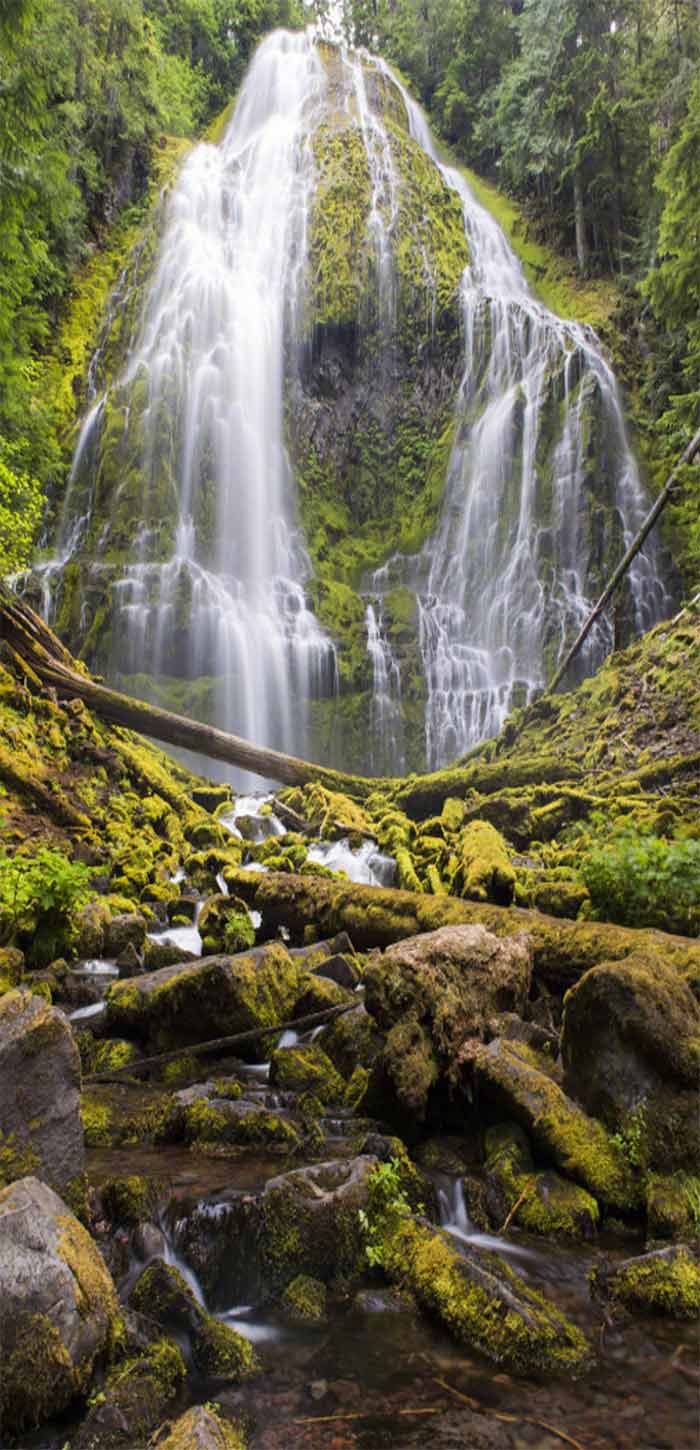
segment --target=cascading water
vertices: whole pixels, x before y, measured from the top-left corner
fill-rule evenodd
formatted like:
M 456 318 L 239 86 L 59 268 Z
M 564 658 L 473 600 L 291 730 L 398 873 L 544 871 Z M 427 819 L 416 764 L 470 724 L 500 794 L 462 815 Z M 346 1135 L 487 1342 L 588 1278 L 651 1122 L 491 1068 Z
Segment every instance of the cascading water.
M 429 766 L 438 766 L 498 731 L 513 704 L 527 702 L 541 687 L 590 609 L 597 553 L 590 536 L 600 495 L 610 495 L 621 547 L 627 547 L 646 512 L 644 493 L 628 441 L 616 382 L 591 330 L 556 318 L 532 297 L 519 263 L 494 219 L 477 203 L 460 172 L 441 163 L 424 115 L 382 60 L 373 59 L 378 69 L 398 87 L 404 101 L 411 134 L 461 199 L 471 259 L 463 280 L 465 367 L 458 403 L 457 432 L 439 526 L 418 557 L 391 560 L 392 579 L 408 583 L 417 593 L 421 652 L 427 688 L 426 751 Z M 636 630 L 649 629 L 669 605 L 652 539 L 628 574 Z M 604 621 L 590 637 L 582 663 L 590 671 L 612 644 L 610 628 Z M 590 434 L 596 427 L 599 435 L 595 461 L 591 467 Z M 553 441 L 546 464 L 541 457 L 548 431 Z M 378 591 L 386 567 L 370 583 Z M 608 466 L 610 478 L 598 476 Z
M 285 343 L 300 334 L 313 164 L 308 138 L 324 96 L 325 73 L 311 37 L 279 32 L 259 47 L 221 146 L 199 145 L 185 164 L 170 201 L 158 266 L 148 296 L 140 335 L 116 392 L 125 399 L 123 452 L 128 453 L 132 433 L 142 478 L 141 522 L 113 594 L 119 668 L 129 676 L 211 678 L 213 718 L 250 739 L 286 750 L 304 745 L 304 704 L 315 695 L 333 694 L 336 678 L 334 646 L 307 606 L 304 585 L 310 567 L 295 515 L 294 483 L 284 441 Z M 75 525 L 76 491 L 70 489 L 59 551 L 62 567 L 80 540 Z M 101 400 L 86 419 L 73 470 L 75 480 L 100 420 Z
M 469 256 L 460 296 L 464 349 L 452 452 L 438 525 L 417 554 L 395 554 L 365 582 L 365 625 L 372 682 L 369 763 L 374 770 L 401 771 L 408 757 L 401 657 L 386 626 L 384 601 L 390 590 L 407 589 L 416 597 L 419 659 L 425 681 L 425 754 L 436 766 L 498 730 L 510 708 L 535 694 L 578 627 L 610 563 L 631 537 L 644 511 L 645 498 L 627 440 L 615 380 L 590 330 L 558 320 L 535 300 L 498 225 L 475 200 L 459 172 L 441 163 L 424 116 L 382 60 L 358 52 L 322 52 L 312 35 L 277 32 L 262 42 L 222 141 L 194 148 L 170 197 L 157 265 L 125 371 L 105 393 L 93 396 L 76 451 L 54 558 L 39 571 L 46 614 L 55 621 L 74 567 L 83 570 L 78 624 L 88 657 L 107 615 L 111 621 L 111 654 L 97 659 L 138 691 L 172 703 L 172 683 L 189 682 L 174 703 L 258 742 L 286 750 L 304 750 L 308 700 L 333 696 L 339 682 L 335 646 L 309 607 L 305 587 L 312 568 L 297 520 L 295 481 L 285 442 L 303 357 L 312 368 L 316 323 L 308 317 L 315 209 L 321 194 L 315 136 L 341 121 L 359 139 L 368 181 L 352 347 L 371 337 L 376 393 L 396 385 L 410 246 L 416 337 L 433 349 L 447 301 L 425 207 L 408 216 L 406 199 L 418 155 L 451 203 L 461 247 L 460 201 Z M 631 570 L 626 607 L 638 631 L 654 623 L 667 605 L 653 541 Z M 605 622 L 590 637 L 582 668 L 593 668 L 612 640 Z M 313 420 L 321 404 L 315 396 L 306 412 Z M 98 386 L 99 356 L 91 372 L 91 388 Z

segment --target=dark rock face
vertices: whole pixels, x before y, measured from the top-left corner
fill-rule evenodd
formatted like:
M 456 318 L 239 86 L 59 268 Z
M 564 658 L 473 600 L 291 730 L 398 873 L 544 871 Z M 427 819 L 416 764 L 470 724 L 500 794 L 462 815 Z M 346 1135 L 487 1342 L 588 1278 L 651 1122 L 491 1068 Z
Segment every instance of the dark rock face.
M 700 1144 L 697 1128 L 700 1105 L 700 1007 L 683 978 L 651 953 L 603 964 L 590 970 L 566 996 L 562 1045 L 566 1090 L 611 1128 L 629 1138 L 630 1148 L 641 1165 L 667 1171 L 700 1166 Z
M 80 1115 L 80 1057 L 67 1018 L 42 998 L 27 992 L 12 991 L 0 998 L 0 1134 L 7 1150 L 28 1155 L 26 1166 L 38 1171 L 47 1181 L 61 1187 L 84 1171 L 83 1131 Z
M 61 1199 L 48 1186 L 31 1177 L 19 1180 L 0 1193 L 0 1357 L 3 1369 L 0 1385 L 0 1429 L 5 1444 L 5 1436 L 59 1412 L 78 1394 L 87 1391 L 94 1365 L 108 1354 L 119 1308 L 113 1283 L 95 1244 Z

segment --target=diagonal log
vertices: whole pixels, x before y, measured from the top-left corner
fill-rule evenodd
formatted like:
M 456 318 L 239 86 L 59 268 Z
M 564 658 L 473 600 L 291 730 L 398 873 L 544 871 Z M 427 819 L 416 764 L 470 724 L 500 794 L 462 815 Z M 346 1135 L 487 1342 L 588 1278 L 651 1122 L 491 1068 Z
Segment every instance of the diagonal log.
M 296 786 L 318 783 L 331 790 L 363 798 L 381 785 L 386 789 L 387 783 L 343 773 L 270 749 L 254 745 L 239 737 L 125 695 L 98 682 L 76 663 L 57 637 L 29 606 L 0 583 L 0 637 L 19 661 L 36 675 L 42 683 L 57 690 L 61 696 L 80 699 L 102 719 L 114 725 L 125 727 L 169 745 L 192 751 L 287 785 Z

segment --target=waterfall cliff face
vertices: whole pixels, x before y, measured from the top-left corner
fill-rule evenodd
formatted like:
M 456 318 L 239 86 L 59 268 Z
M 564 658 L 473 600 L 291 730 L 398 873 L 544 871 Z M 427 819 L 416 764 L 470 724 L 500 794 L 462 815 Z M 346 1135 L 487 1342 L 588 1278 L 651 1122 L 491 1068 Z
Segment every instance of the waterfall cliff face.
M 499 728 L 509 709 L 537 691 L 644 511 L 645 498 L 627 441 L 615 381 L 592 333 L 550 315 L 533 297 L 503 235 L 456 171 L 441 164 L 422 113 L 381 61 L 281 32 L 268 37 L 256 54 L 221 144 L 194 148 L 167 203 L 158 254 L 120 375 L 90 404 L 76 452 L 53 559 L 41 572 L 46 610 L 72 643 L 130 687 L 266 744 L 380 770 L 441 763 Z M 652 544 L 631 575 L 625 607 L 630 629 L 647 628 L 667 606 L 660 565 Z M 611 643 L 604 626 L 590 644 L 584 667 L 593 668 Z

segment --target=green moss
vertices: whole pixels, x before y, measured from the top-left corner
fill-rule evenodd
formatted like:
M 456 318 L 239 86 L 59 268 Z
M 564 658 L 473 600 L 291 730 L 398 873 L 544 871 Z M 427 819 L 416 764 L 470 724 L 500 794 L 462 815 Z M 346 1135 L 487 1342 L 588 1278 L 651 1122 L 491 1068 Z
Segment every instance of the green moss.
M 6 1187 L 17 1179 L 37 1174 L 40 1166 L 39 1157 L 32 1147 L 30 1142 L 18 1144 L 14 1134 L 7 1135 L 0 1133 L 0 1188 Z
M 450 893 L 477 900 L 490 900 L 502 905 L 509 905 L 513 898 L 515 882 L 515 872 L 511 864 L 509 851 L 500 833 L 486 821 L 473 821 L 461 831 L 456 849 L 459 864 L 457 871 L 450 881 Z
M 522 1137 L 510 1127 L 489 1129 L 485 1142 L 486 1156 L 485 1171 L 492 1184 L 497 1185 L 502 1197 L 500 1222 L 495 1226 L 500 1228 L 515 1206 L 519 1204 L 513 1221 L 526 1231 L 546 1236 L 578 1240 L 590 1238 L 596 1231 L 599 1219 L 599 1210 L 596 1200 L 584 1189 L 563 1179 L 553 1172 L 537 1173 Z
M 345 1094 L 345 1084 L 331 1061 L 319 1046 L 313 1044 L 296 1047 L 280 1048 L 272 1054 L 270 1076 L 270 1084 L 285 1091 L 302 1093 L 311 1092 L 324 1104 L 342 1102 Z
M 237 1426 L 224 1419 L 212 1405 L 195 1406 L 165 1429 L 165 1438 L 159 1438 L 159 1450 L 190 1450 L 197 1443 L 198 1437 L 204 1435 L 210 1450 L 246 1450 L 246 1439 L 242 1430 Z
M 118 1139 L 117 1128 L 112 1114 L 107 1104 L 95 1100 L 84 1095 L 81 1104 L 81 1116 L 83 1125 L 86 1147 L 90 1148 L 112 1146 Z
M 239 1383 L 253 1375 L 258 1369 L 258 1364 L 250 1341 L 226 1325 L 212 1318 L 208 1318 L 199 1329 L 193 1344 L 193 1359 L 198 1370 L 202 1375 L 235 1383 Z
M 679 1239 L 688 1238 L 700 1229 L 700 1177 L 679 1172 L 671 1175 L 650 1174 L 647 1178 L 645 1188 L 648 1235 L 652 1238 L 664 1238 Z
M 26 1315 L 18 1327 L 13 1347 L 4 1358 L 2 1378 L 0 1382 L 0 1409 L 3 1428 L 10 1434 L 34 1427 L 52 1415 L 60 1412 L 76 1394 L 86 1387 L 88 1378 L 77 1371 L 70 1354 L 54 1324 L 43 1314 Z
M 90 1071 L 96 1073 L 111 1073 L 137 1062 L 141 1056 L 134 1044 L 123 1039 L 104 1039 L 95 1043 L 95 1049 Z
M 686 1248 L 680 1247 L 651 1254 L 622 1264 L 606 1280 L 606 1292 L 633 1312 L 667 1315 L 673 1318 L 696 1320 L 700 1312 L 700 1265 L 694 1255 Z
M 73 1276 L 76 1307 L 81 1317 L 86 1318 L 98 1315 L 104 1319 L 106 1345 L 110 1345 L 119 1314 L 118 1302 L 113 1282 L 100 1253 L 91 1236 L 73 1215 L 58 1215 L 55 1221 L 58 1232 L 56 1251 L 66 1264 Z
M 590 1350 L 583 1334 L 540 1295 L 531 1290 L 500 1260 L 484 1261 L 476 1271 L 463 1258 L 447 1236 L 405 1216 L 383 1245 L 383 1262 L 390 1281 L 413 1293 L 422 1307 L 437 1318 L 459 1343 L 516 1372 L 576 1373 L 586 1366 Z
M 282 1297 L 281 1306 L 285 1314 L 291 1319 L 306 1322 L 317 1322 L 325 1319 L 327 1293 L 325 1284 L 304 1274 L 295 1277 L 287 1286 Z
M 145 1221 L 151 1217 L 157 1204 L 159 1185 L 150 1180 L 137 1175 L 131 1175 L 126 1177 L 109 1179 L 102 1184 L 100 1192 L 104 1210 L 108 1218 L 114 1223 L 124 1223 L 135 1224 Z

